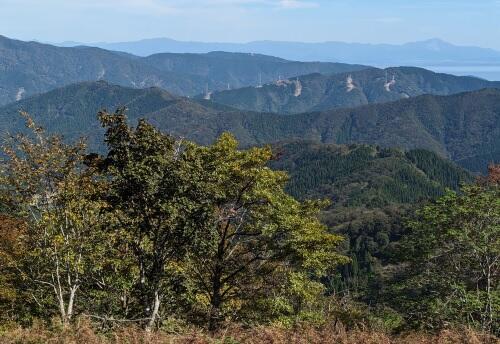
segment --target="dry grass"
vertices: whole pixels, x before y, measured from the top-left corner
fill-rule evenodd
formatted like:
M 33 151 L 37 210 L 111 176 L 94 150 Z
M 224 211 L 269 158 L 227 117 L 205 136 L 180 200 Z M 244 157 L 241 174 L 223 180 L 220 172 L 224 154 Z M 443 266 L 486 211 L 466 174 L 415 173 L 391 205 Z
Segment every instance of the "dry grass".
M 17 327 L 0 332 L 0 343 L 10 344 L 19 343 L 80 344 L 78 343 L 93 344 L 158 344 L 163 343 L 188 344 L 235 344 L 239 343 L 254 344 L 266 343 L 279 344 L 313 344 L 317 343 L 354 344 L 450 344 L 454 343 L 475 344 L 485 343 L 487 344 L 500 343 L 500 339 L 477 333 L 470 330 L 446 330 L 436 335 L 417 333 L 398 336 L 390 336 L 382 333 L 369 331 L 347 331 L 341 327 L 317 329 L 309 327 L 291 330 L 287 330 L 270 327 L 259 327 L 248 329 L 237 327 L 228 328 L 214 335 L 210 335 L 200 330 L 195 330 L 182 334 L 170 334 L 163 332 L 147 333 L 142 330 L 131 327 L 124 327 L 107 334 L 98 334 L 88 322 L 81 322 L 73 328 L 65 330 L 60 329 L 50 330 L 38 325 L 28 329 Z

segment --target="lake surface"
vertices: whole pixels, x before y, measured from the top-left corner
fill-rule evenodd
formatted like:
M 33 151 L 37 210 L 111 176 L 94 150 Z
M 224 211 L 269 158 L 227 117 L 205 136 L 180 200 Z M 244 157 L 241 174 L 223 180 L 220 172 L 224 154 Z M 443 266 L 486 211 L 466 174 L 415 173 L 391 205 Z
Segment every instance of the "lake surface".
M 421 66 L 424 68 L 437 72 L 457 75 L 464 76 L 474 76 L 493 81 L 500 81 L 500 64 L 498 65 L 464 66 Z

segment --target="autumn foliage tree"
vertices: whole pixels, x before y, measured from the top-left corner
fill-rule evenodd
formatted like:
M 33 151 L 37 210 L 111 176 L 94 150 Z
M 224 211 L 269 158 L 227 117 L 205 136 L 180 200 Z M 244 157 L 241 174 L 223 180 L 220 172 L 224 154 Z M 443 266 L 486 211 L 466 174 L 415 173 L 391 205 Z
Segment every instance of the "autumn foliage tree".
M 2 313 L 5 319 L 16 319 L 16 314 L 19 310 L 19 304 L 23 296 L 19 288 L 19 272 L 16 268 L 16 263 L 22 255 L 24 250 L 19 239 L 24 233 L 24 225 L 22 221 L 7 215 L 0 215 L 0 313 Z
M 61 137 L 46 134 L 44 130 L 36 125 L 27 114 L 23 114 L 26 119 L 28 134 L 19 134 L 10 138 L 3 148 L 7 158 L 3 166 L 3 179 L 2 190 L 12 208 L 12 214 L 25 225 L 22 235 L 17 238 L 24 251 L 13 264 L 23 280 L 28 294 L 40 307 L 50 311 L 55 308 L 65 326 L 72 319 L 77 307 L 79 290 L 92 279 L 92 275 L 99 270 L 99 265 L 105 253 L 101 248 L 105 240 L 99 227 L 101 209 L 105 206 L 98 196 L 102 189 L 94 169 L 85 165 L 85 145 L 83 141 L 72 144 L 66 144 Z
M 493 186 L 496 185 L 500 185 L 500 165 L 498 164 L 490 164 L 488 167 L 488 173 L 486 177 L 480 178 L 480 183 Z

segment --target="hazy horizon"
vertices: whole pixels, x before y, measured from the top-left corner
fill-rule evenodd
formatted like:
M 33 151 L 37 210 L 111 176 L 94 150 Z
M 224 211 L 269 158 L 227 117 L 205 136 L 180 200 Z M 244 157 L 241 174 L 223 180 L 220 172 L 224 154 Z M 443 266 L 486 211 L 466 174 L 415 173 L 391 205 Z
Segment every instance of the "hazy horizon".
M 147 37 L 134 40 L 99 41 L 77 41 L 73 40 L 57 41 L 46 41 L 35 38 L 28 40 L 42 43 L 58 45 L 75 43 L 82 44 L 110 44 L 134 42 L 161 40 L 168 40 L 191 43 L 224 44 L 246 44 L 256 42 L 263 42 L 267 41 L 272 42 L 299 43 L 313 44 L 334 43 L 356 44 L 365 45 L 391 45 L 398 46 L 415 43 L 431 41 L 439 41 L 460 47 L 471 47 L 494 50 L 500 52 L 500 48 L 497 49 L 473 44 L 468 45 L 466 44 L 460 44 L 437 37 L 429 37 L 425 39 L 398 42 L 400 43 L 376 42 L 350 41 L 336 40 L 310 41 L 288 40 L 277 40 L 261 39 L 241 41 L 204 40 L 199 40 L 195 39 L 191 40 L 183 40 L 178 38 L 166 36 L 159 36 L 157 37 Z M 12 39 L 25 40 L 21 38 L 8 37 Z
M 309 42 L 320 42 L 331 41 L 376 44 L 400 44 L 436 38 L 462 46 L 475 46 L 500 50 L 500 27 L 497 22 L 500 12 L 500 0 L 486 0 L 474 3 L 463 0 L 442 0 L 438 2 L 425 0 L 415 3 L 411 1 L 383 0 L 376 2 L 365 0 L 196 0 L 79 0 L 75 1 L 49 0 L 42 2 L 35 0 L 0 0 L 0 33 L 6 36 L 23 40 L 36 40 L 46 42 L 58 42 L 71 41 L 87 43 L 102 42 L 123 42 L 162 37 L 167 37 L 182 41 L 219 42 L 240 43 L 263 40 Z

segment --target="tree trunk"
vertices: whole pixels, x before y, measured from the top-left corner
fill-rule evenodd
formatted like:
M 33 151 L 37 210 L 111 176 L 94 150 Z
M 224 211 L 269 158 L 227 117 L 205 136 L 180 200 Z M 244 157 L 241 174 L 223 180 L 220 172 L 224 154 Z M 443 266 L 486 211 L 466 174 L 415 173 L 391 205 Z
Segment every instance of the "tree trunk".
M 228 230 L 231 224 L 230 219 L 220 228 L 223 229 L 220 233 L 220 239 L 219 239 L 216 257 L 216 261 L 213 272 L 212 281 L 211 309 L 210 310 L 208 326 L 210 331 L 215 331 L 218 327 L 221 320 L 222 310 L 223 296 L 222 294 L 223 284 L 224 262 L 225 252 L 227 245 L 226 241 Z
M 487 294 L 487 306 L 486 315 L 488 319 L 487 321 L 486 330 L 490 331 L 493 323 L 493 319 L 492 294 L 491 290 L 492 280 L 491 265 L 488 259 L 487 282 L 486 290 Z
M 73 313 L 74 305 L 76 297 L 76 293 L 79 287 L 78 285 L 75 285 L 71 287 L 70 294 L 68 302 L 67 310 L 66 315 L 66 322 L 70 322 L 73 315 Z
M 63 327 L 67 327 L 72 319 L 76 297 L 76 294 L 79 287 L 78 285 L 73 285 L 75 286 L 71 286 L 67 306 L 64 299 L 64 295 L 61 288 L 54 288 L 56 292 L 57 300 L 58 298 L 59 308 L 60 314 Z
M 215 331 L 218 327 L 219 323 L 221 319 L 221 313 L 222 297 L 221 293 L 222 285 L 222 269 L 217 265 L 213 278 L 212 283 L 212 288 L 211 307 L 209 317 L 209 331 Z
M 66 309 L 64 301 L 63 295 L 56 290 L 56 294 L 58 301 L 59 305 L 59 309 L 62 323 L 63 323 L 63 327 L 66 327 L 68 321 L 66 313 Z
M 154 328 L 157 319 L 159 314 L 160 303 L 160 299 L 158 290 L 155 290 L 154 294 L 154 298 L 152 308 L 151 316 L 145 329 L 149 332 Z

